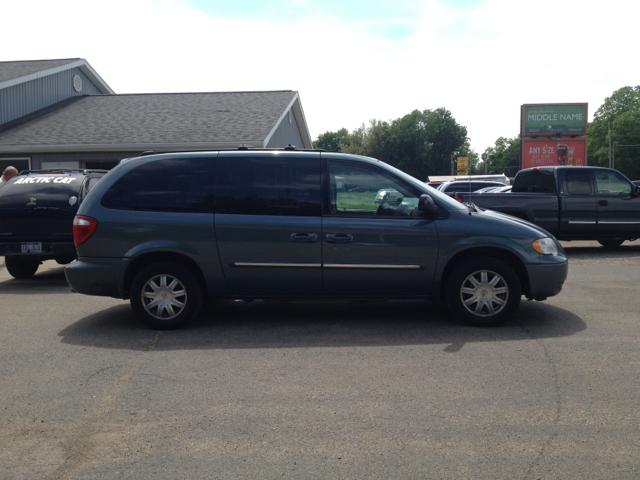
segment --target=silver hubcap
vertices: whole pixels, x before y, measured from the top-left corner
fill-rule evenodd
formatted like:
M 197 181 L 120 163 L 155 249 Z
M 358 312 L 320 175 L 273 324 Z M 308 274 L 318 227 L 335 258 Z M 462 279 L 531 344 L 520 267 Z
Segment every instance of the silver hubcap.
M 468 311 L 477 316 L 486 317 L 492 316 L 500 312 L 506 305 L 508 299 L 509 293 L 507 284 L 501 276 L 491 271 L 481 270 L 473 273 L 466 278 L 462 285 L 460 296 L 464 306 Z
M 170 275 L 162 274 L 153 277 L 145 283 L 141 294 L 143 306 L 148 314 L 155 318 L 162 320 L 169 320 L 174 318 L 180 314 L 185 307 L 187 300 L 187 293 L 182 283 L 176 278 Z

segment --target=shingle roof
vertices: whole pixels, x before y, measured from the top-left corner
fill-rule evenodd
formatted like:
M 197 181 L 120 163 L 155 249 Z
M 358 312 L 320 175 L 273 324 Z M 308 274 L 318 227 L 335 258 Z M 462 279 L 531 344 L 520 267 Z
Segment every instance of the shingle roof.
M 259 92 L 198 93 L 111 95 L 86 96 L 68 105 L 0 133 L 0 148 L 14 145 L 35 146 L 104 145 L 146 145 L 232 142 L 236 144 L 263 141 L 286 111 L 298 97 L 296 91 L 265 91 Z
M 80 60 L 79 58 L 74 58 L 72 59 L 37 60 L 29 61 L 12 61 L 0 62 L 0 83 L 25 76 L 42 71 L 60 66 Z

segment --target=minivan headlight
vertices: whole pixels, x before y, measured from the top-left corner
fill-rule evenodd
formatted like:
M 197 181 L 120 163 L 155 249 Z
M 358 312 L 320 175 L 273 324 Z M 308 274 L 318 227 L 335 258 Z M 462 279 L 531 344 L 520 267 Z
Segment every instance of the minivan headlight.
M 532 244 L 533 249 L 539 253 L 546 255 L 557 255 L 558 251 L 556 243 L 552 238 L 542 238 L 534 241 Z

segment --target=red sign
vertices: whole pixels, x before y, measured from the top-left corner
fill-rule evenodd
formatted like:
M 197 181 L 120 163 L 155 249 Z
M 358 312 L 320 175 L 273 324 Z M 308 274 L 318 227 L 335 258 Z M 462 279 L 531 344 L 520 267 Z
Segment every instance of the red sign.
M 522 139 L 522 169 L 526 168 L 546 166 L 582 166 L 586 165 L 587 139 L 562 139 L 558 140 L 542 139 Z

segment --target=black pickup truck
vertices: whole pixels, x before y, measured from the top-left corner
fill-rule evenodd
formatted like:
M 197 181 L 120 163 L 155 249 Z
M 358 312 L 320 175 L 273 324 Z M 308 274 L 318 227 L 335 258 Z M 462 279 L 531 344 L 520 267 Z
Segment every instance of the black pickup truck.
M 73 237 L 73 219 L 80 205 L 88 193 L 102 176 L 106 174 L 107 170 L 30 170 L 23 171 L 0 188 L 0 256 L 4 255 L 7 271 L 15 278 L 28 278 L 34 275 L 42 261 L 52 259 L 61 264 L 69 263 L 77 257 Z
M 605 247 L 617 247 L 627 240 L 633 240 L 640 237 L 640 188 L 616 170 L 597 167 L 540 167 L 521 170 L 514 179 L 511 193 L 467 193 L 453 196 L 464 203 L 470 202 L 481 208 L 502 212 L 531 222 L 543 228 L 561 240 L 596 240 Z

